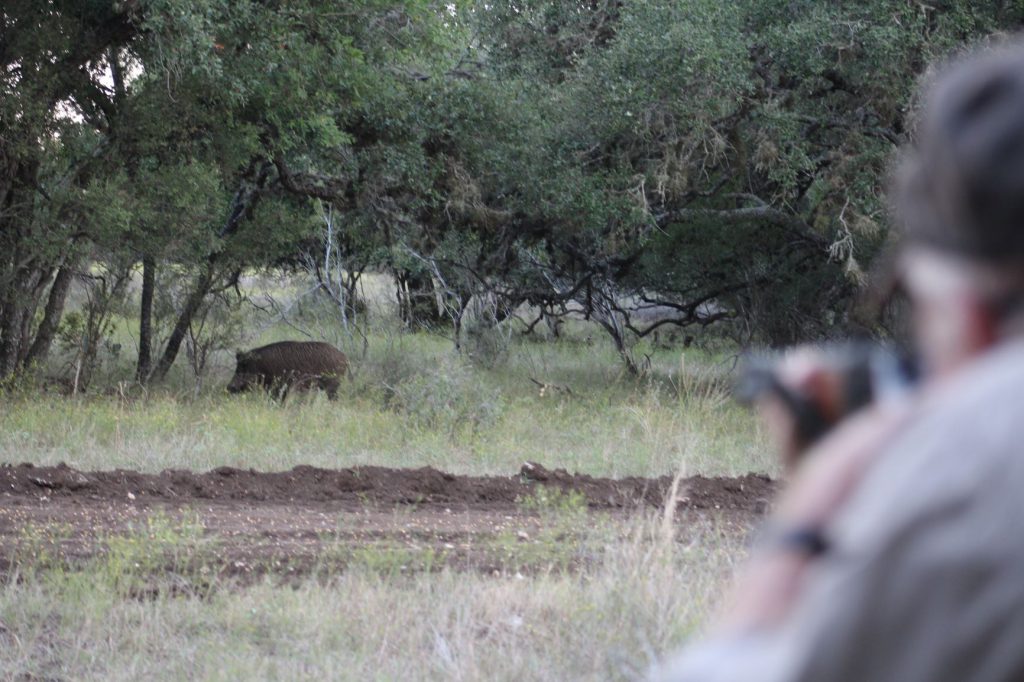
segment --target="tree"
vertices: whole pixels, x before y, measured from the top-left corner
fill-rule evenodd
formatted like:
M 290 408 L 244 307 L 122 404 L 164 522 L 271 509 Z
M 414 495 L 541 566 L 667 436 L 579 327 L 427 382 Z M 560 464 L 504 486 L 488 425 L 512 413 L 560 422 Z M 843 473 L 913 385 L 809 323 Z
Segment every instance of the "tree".
M 887 169 L 897 147 L 908 139 L 916 83 L 929 63 L 998 29 L 1020 25 L 1021 8 L 953 1 L 934 8 L 884 0 L 866 3 L 782 2 L 694 2 L 535 2 L 474 6 L 474 16 L 495 41 L 483 50 L 494 76 L 518 91 L 517 102 L 537 108 L 528 135 L 538 164 L 523 163 L 514 146 L 508 149 L 504 165 L 522 180 L 495 192 L 518 232 L 515 238 L 537 267 L 525 269 L 531 301 L 557 303 L 585 291 L 584 302 L 622 348 L 622 333 L 643 334 L 650 329 L 631 324 L 629 307 L 637 302 L 679 312 L 666 323 L 686 325 L 741 318 L 760 339 L 779 344 L 848 330 L 850 305 L 863 284 L 865 270 L 887 238 L 884 196 Z
M 83 197 L 86 187 L 109 160 L 113 110 L 99 79 L 105 55 L 129 45 L 136 34 L 134 19 L 137 2 L 83 4 L 58 0 L 45 3 L 15 0 L 3 7 L 0 41 L 0 199 L 0 380 L 10 376 L 19 365 L 44 357 L 61 314 L 77 253 L 88 232 L 92 218 Z M 35 320 L 40 306 L 44 306 L 42 321 Z M 78 122 L 70 111 L 72 106 L 83 119 Z
M 231 284 L 243 268 L 268 264 L 295 250 L 304 221 L 273 224 L 310 197 L 349 200 L 351 181 L 337 162 L 353 139 L 345 130 L 353 104 L 419 41 L 428 40 L 436 12 L 416 2 L 295 2 L 285 3 L 156 0 L 120 3 L 16 2 L 4 8 L 3 186 L 2 245 L 8 257 L 0 285 L 0 379 L 28 361 L 34 327 L 43 346 L 59 318 L 75 245 L 98 248 L 90 258 L 114 257 L 126 252 L 143 261 L 146 294 L 140 316 L 140 379 L 164 376 L 176 357 L 193 316 L 208 295 Z M 158 262 L 169 263 L 192 278 L 158 359 L 151 364 L 152 292 Z M 35 325 L 35 313 L 48 286 L 52 295 L 43 322 Z
M 292 0 L 137 0 L 76 2 L 14 0 L 4 5 L 0 48 L 0 380 L 44 357 L 59 325 L 71 283 L 98 265 L 116 272 L 142 264 L 137 377 L 141 382 L 165 376 L 209 297 L 228 294 L 245 270 L 300 263 L 318 235 L 318 206 L 331 210 L 332 236 L 350 263 L 392 273 L 409 326 L 451 327 L 458 346 L 468 310 L 487 308 L 487 324 L 498 324 L 527 303 L 544 319 L 582 313 L 602 326 L 632 369 L 631 342 L 667 325 L 682 327 L 730 322 L 748 331 L 744 340 L 782 343 L 848 331 L 851 305 L 888 233 L 883 189 L 893 153 L 912 133 L 915 86 L 933 60 L 1024 21 L 1020 4 L 951 1 L 932 6 L 888 0 L 853 3 L 815 0 L 556 1 Z

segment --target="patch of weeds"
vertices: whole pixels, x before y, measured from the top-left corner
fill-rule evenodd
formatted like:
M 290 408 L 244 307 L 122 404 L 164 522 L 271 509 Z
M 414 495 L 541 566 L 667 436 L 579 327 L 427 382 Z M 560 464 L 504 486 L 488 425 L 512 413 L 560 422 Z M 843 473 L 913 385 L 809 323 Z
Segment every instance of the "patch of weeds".
M 127 533 L 86 539 L 74 535 L 70 527 L 58 524 L 30 526 L 23 530 L 15 545 L 9 573 L 4 580 L 23 581 L 44 585 L 67 600 L 99 601 L 108 606 L 116 600 L 125 598 L 148 599 L 163 595 L 208 595 L 213 590 L 216 574 L 204 561 L 214 555 L 212 547 L 207 553 L 201 543 L 203 528 L 197 517 L 187 517 L 177 520 L 158 513 L 147 518 L 143 524 Z M 76 543 L 98 542 L 105 548 L 97 555 L 81 561 L 74 558 Z
M 564 490 L 551 486 L 537 486 L 531 495 L 520 499 L 518 503 L 521 509 L 528 514 L 539 517 L 540 524 L 532 533 L 523 530 L 501 532 L 495 539 L 495 548 L 500 554 L 507 570 L 527 572 L 569 572 L 580 568 L 591 561 L 595 552 L 591 551 L 600 535 L 601 526 L 588 511 L 585 495 L 575 490 Z
M 445 553 L 432 547 L 425 547 L 417 549 L 395 546 L 376 545 L 353 548 L 348 565 L 354 570 L 372 573 L 385 578 L 389 578 L 416 573 L 430 573 L 441 569 L 445 564 Z
M 463 334 L 463 349 L 470 361 L 476 366 L 490 369 L 494 369 L 508 363 L 512 334 L 512 326 L 496 324 L 491 320 L 481 319 L 464 323 Z
M 66 557 L 62 545 L 72 537 L 72 529 L 68 524 L 54 524 L 27 526 L 21 530 L 15 545 L 12 560 L 12 567 L 22 576 L 37 575 L 63 568 L 66 563 Z
M 533 489 L 533 494 L 519 499 L 518 506 L 524 511 L 537 514 L 547 520 L 562 521 L 569 520 L 574 522 L 587 515 L 587 503 L 585 495 L 579 491 L 574 489 L 566 490 L 552 486 L 538 485 Z
M 390 406 L 423 428 L 436 428 L 441 425 L 450 435 L 465 429 L 474 432 L 493 423 L 501 416 L 503 402 L 500 392 L 479 378 L 466 363 L 450 357 L 433 366 L 411 374 L 390 388 Z
M 204 528 L 197 514 L 187 514 L 176 520 L 161 513 L 154 513 L 146 518 L 143 525 L 124 535 L 111 535 L 104 540 L 106 551 L 93 562 L 90 572 L 113 588 L 118 594 L 138 596 L 153 592 L 153 579 L 164 573 L 180 576 L 184 581 L 203 578 L 211 572 L 204 562 L 203 543 Z

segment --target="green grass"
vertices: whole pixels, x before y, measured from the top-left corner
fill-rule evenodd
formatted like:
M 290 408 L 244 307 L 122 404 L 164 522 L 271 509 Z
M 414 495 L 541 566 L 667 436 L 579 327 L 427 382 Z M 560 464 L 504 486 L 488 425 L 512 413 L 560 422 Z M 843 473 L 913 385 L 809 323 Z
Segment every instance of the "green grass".
M 396 327 L 390 280 L 382 274 L 367 274 L 363 285 L 371 322 L 367 338 L 344 334 L 333 309 L 318 299 L 298 297 L 310 287 L 295 277 L 269 274 L 244 277 L 243 286 L 255 302 L 272 297 L 291 314 L 287 322 L 261 308 L 247 306 L 213 315 L 204 331 L 219 340 L 203 376 L 194 376 L 183 349 L 167 381 L 144 392 L 133 384 L 134 324 L 120 314 L 136 310 L 137 285 L 116 309 L 88 395 L 71 398 L 41 396 L 32 383 L 0 398 L 0 462 L 60 463 L 86 469 L 121 467 L 150 471 L 181 467 L 203 470 L 225 465 L 277 471 L 301 464 L 334 467 L 368 464 L 400 467 L 428 465 L 458 473 L 507 474 L 517 470 L 526 459 L 595 475 L 660 475 L 685 469 L 688 473 L 727 474 L 777 470 L 754 417 L 728 399 L 730 354 L 695 350 L 666 350 L 644 340 L 633 349 L 648 371 L 642 379 L 631 377 L 599 326 L 582 320 L 568 320 L 559 341 L 522 337 L 517 322 L 480 337 L 468 337 L 460 355 L 442 334 L 407 333 Z M 322 338 L 342 347 L 350 355 L 352 376 L 333 405 L 319 396 L 301 396 L 282 406 L 259 395 L 233 399 L 223 392 L 234 370 L 234 345 L 250 347 L 288 338 Z M 73 375 L 74 361 L 58 346 L 42 375 Z M 72 308 L 82 304 L 83 292 L 72 291 Z
M 624 375 L 613 352 L 576 344 L 518 344 L 498 367 L 481 368 L 457 356 L 444 339 L 419 333 L 396 341 L 380 339 L 366 359 L 353 358 L 354 378 L 343 385 L 339 402 L 332 403 L 319 394 L 299 395 L 282 406 L 260 394 L 232 398 L 222 391 L 232 372 L 230 356 L 220 354 L 197 396 L 182 371 L 166 385 L 144 393 L 114 381 L 118 374 L 108 369 L 106 391 L 70 398 L 25 391 L 7 396 L 0 407 L 0 462 L 66 463 L 82 469 L 125 468 L 152 471 L 175 467 L 203 470 L 225 465 L 276 471 L 300 464 L 330 467 L 370 464 L 399 467 L 433 466 L 458 473 L 507 474 L 517 470 L 526 459 L 600 476 L 661 475 L 685 468 L 688 473 L 727 474 L 775 470 L 755 418 L 728 398 L 718 359 L 699 354 L 662 352 L 654 356 L 651 377 L 638 380 Z M 542 392 L 530 379 L 571 389 L 571 394 L 552 390 Z

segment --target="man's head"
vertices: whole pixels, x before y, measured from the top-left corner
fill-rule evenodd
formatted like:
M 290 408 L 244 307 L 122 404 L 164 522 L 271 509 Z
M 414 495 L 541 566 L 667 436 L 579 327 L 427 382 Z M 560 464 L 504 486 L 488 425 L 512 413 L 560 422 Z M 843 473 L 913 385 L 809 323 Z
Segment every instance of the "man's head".
M 1017 317 L 1024 305 L 1024 43 L 971 57 L 952 66 L 937 78 L 925 102 L 915 147 L 907 154 L 896 180 L 895 194 L 897 213 L 903 229 L 902 274 L 914 307 L 915 325 L 921 349 L 931 369 L 943 374 L 980 354 L 1011 333 L 1010 317 Z

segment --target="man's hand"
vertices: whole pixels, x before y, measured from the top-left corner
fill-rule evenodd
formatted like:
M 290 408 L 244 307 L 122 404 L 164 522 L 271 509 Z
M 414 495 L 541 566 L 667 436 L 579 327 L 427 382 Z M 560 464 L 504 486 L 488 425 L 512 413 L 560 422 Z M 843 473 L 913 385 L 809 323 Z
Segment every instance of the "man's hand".
M 784 535 L 789 531 L 826 528 L 851 494 L 870 465 L 906 422 L 911 410 L 909 405 L 870 408 L 843 423 L 801 457 L 799 466 L 794 466 L 790 482 L 768 526 Z M 759 547 L 737 580 L 720 619 L 718 629 L 729 632 L 741 632 L 769 627 L 778 623 L 787 615 L 799 596 L 804 575 L 813 558 L 813 553 L 790 542 Z
M 803 432 L 796 413 L 794 402 L 815 415 L 822 426 L 838 422 L 843 418 L 844 378 L 842 371 L 831 358 L 820 349 L 808 346 L 796 349 L 785 356 L 775 369 L 778 386 L 777 392 L 766 392 L 756 403 L 759 412 L 782 458 L 787 471 L 792 473 L 805 451 L 812 445 L 808 440 L 809 434 Z M 779 392 L 785 392 L 790 399 L 788 403 Z

